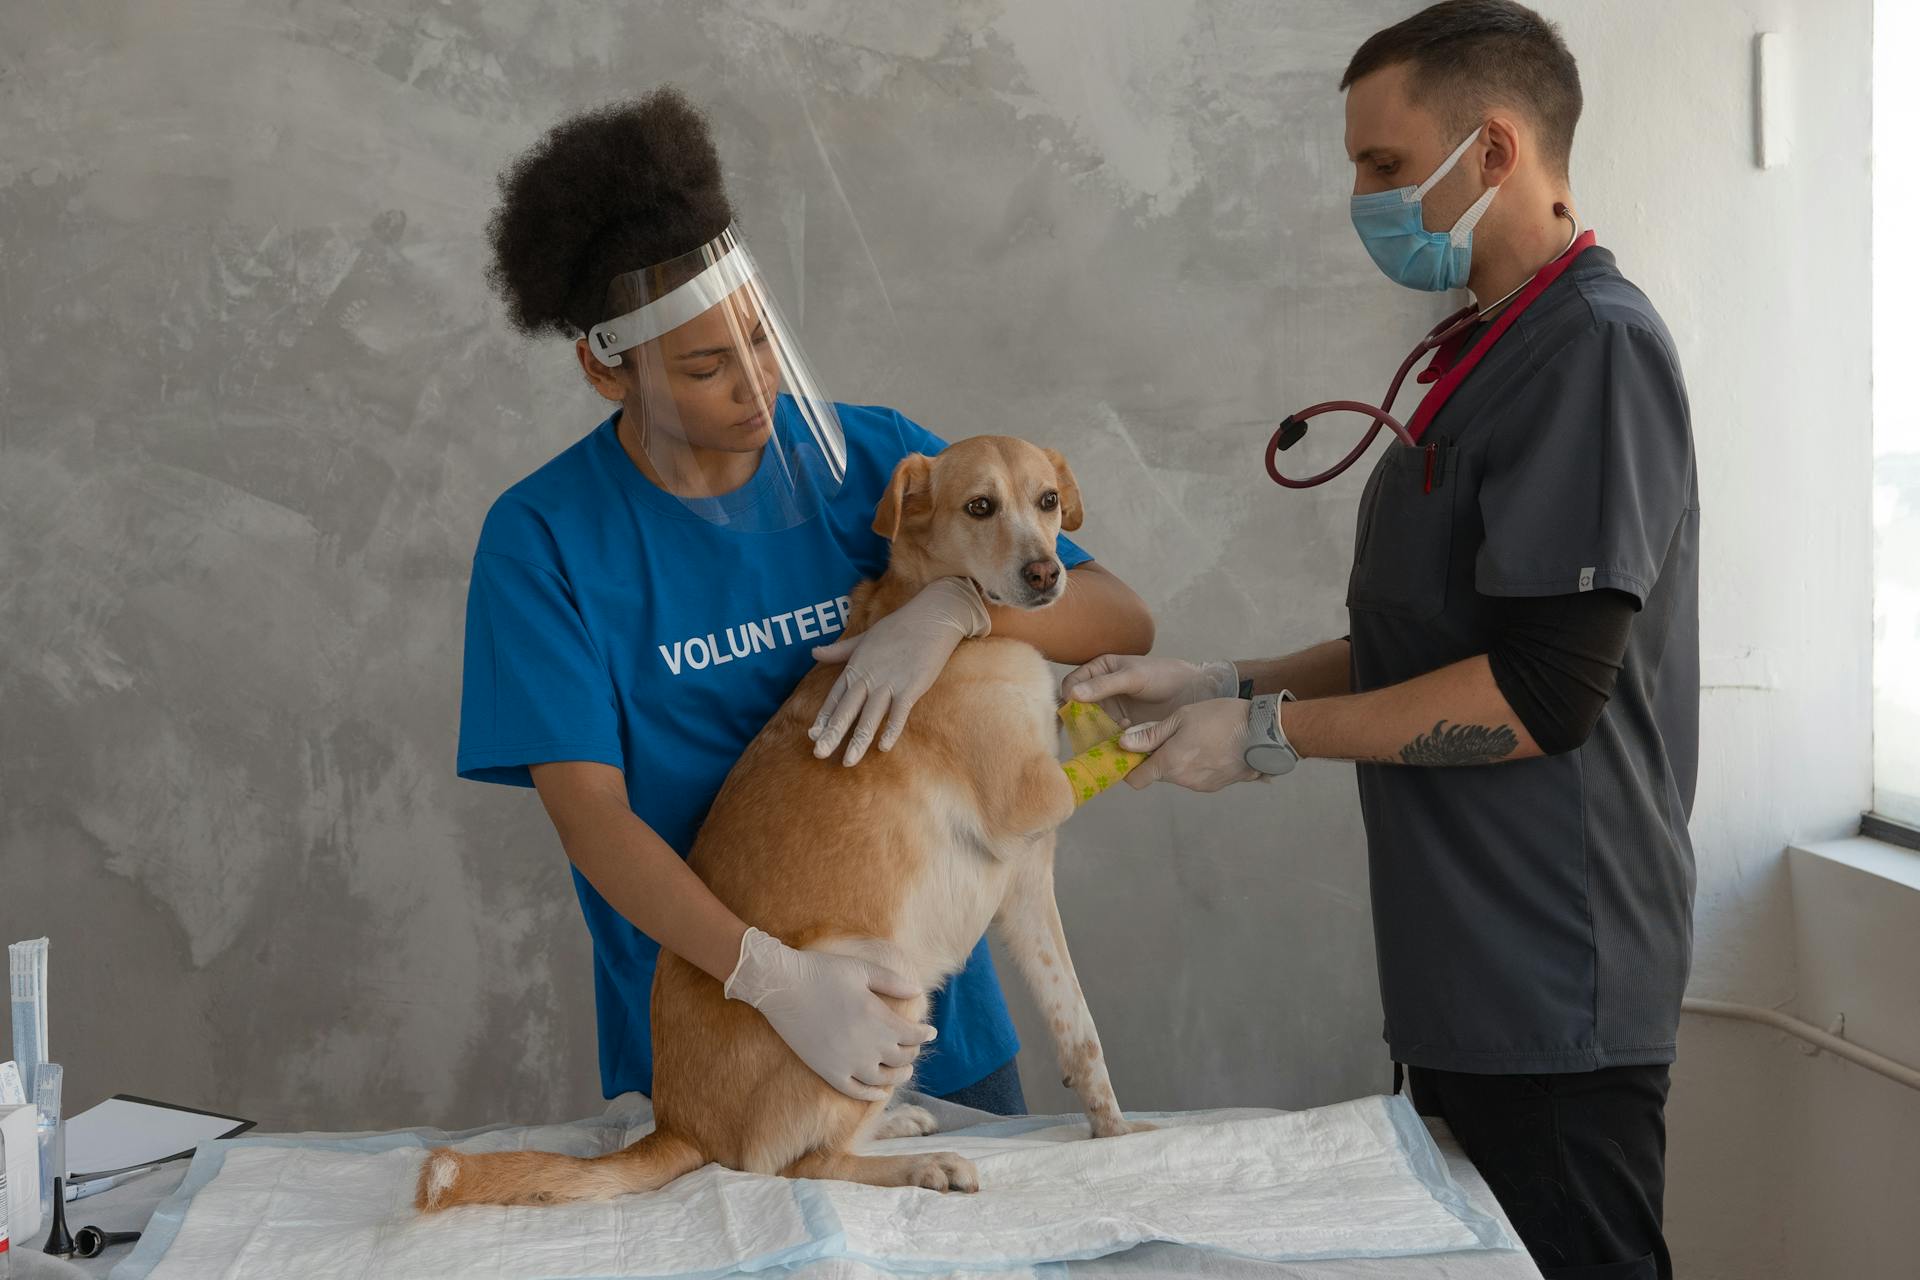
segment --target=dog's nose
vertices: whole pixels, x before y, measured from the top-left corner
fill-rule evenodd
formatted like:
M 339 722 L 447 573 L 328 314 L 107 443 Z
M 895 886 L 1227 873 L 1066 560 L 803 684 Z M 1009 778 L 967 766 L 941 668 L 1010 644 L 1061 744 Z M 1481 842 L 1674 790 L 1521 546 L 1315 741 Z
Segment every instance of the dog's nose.
M 1031 561 L 1023 568 L 1023 577 L 1027 585 L 1037 592 L 1044 592 L 1052 589 L 1058 581 L 1060 569 L 1058 563 L 1050 558 Z

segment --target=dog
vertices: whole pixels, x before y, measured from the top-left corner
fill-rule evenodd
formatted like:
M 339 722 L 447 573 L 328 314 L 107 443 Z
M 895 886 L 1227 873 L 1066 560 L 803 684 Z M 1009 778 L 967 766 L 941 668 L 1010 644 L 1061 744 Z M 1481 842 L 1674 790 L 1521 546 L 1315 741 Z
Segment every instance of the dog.
M 1068 953 L 1053 890 L 1055 831 L 1075 809 L 1075 796 L 1058 763 L 1055 685 L 1044 658 L 1025 642 L 988 636 L 961 643 L 892 749 L 852 768 L 814 757 L 808 732 L 838 673 L 837 666 L 816 666 L 744 752 L 718 794 L 689 857 L 691 867 L 734 913 L 792 946 L 857 956 L 888 966 L 929 992 L 958 972 L 991 923 L 1047 1017 L 1065 1082 L 1077 1092 L 1096 1138 L 1133 1132 L 1116 1102 L 1098 1037 Z M 710 1162 L 749 1172 L 947 1191 L 977 1191 L 977 1170 L 958 1154 L 860 1155 L 864 1141 L 935 1132 L 926 1110 L 850 1099 L 814 1075 L 754 1008 L 725 999 L 720 983 L 677 955 L 662 952 L 652 992 L 655 1130 L 622 1150 L 591 1159 L 534 1151 L 476 1154 L 430 1151 L 419 1177 L 415 1207 L 430 1212 L 468 1204 L 552 1205 L 654 1190 Z M 994 603 L 1040 610 L 1068 589 L 1054 539 L 1082 523 L 1081 493 L 1062 455 L 1010 437 L 977 437 L 897 464 L 872 526 L 892 543 L 888 569 L 854 592 L 847 634 L 864 631 L 942 575 L 970 577 Z M 909 1019 L 925 1018 L 924 996 L 888 1002 Z

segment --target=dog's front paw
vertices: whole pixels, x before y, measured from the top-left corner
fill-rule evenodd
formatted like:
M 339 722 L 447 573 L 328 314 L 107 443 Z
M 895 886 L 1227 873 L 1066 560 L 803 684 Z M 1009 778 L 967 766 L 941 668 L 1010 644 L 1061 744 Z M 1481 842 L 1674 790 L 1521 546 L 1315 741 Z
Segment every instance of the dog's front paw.
M 1128 1134 L 1154 1131 L 1159 1127 L 1148 1122 L 1137 1120 L 1130 1120 L 1116 1112 L 1111 1115 L 1090 1117 L 1091 1135 L 1096 1138 L 1104 1138 L 1124 1136 Z

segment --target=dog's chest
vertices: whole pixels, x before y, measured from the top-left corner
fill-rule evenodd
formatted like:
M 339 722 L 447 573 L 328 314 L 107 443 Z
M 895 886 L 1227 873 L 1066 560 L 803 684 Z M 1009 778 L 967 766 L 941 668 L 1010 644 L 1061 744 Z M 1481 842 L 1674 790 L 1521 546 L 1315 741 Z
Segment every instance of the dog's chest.
M 924 779 L 917 789 L 914 821 L 924 854 L 899 909 L 892 940 L 906 952 L 917 976 L 935 983 L 960 970 L 999 909 L 1014 870 L 1030 858 L 1049 855 L 1054 839 L 998 834 L 978 808 L 985 786 L 975 779 L 957 776 Z M 916 716 L 931 711 L 959 730 L 966 748 L 956 755 L 962 760 L 1053 755 L 1057 744 L 1051 674 L 1038 653 L 1021 644 L 964 645 L 955 661 L 974 678 L 964 682 L 965 695 L 936 699 L 934 708 L 916 707 Z
M 998 911 L 1017 860 L 1034 855 L 1034 842 L 1023 838 L 1002 838 L 1000 848 L 987 833 L 966 788 L 956 783 L 927 788 L 925 793 L 923 858 L 918 874 L 909 885 L 896 919 L 892 940 L 904 951 L 916 979 L 933 986 L 959 970 Z

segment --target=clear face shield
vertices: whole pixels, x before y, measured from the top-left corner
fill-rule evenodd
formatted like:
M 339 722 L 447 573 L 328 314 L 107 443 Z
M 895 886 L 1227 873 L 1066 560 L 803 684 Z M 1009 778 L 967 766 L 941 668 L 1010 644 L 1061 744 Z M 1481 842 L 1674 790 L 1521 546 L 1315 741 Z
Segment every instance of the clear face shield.
M 680 258 L 620 275 L 609 286 L 606 310 L 613 318 L 594 326 L 587 338 L 591 352 L 604 365 L 621 372 L 626 388 L 621 436 L 631 449 L 637 443 L 650 481 L 702 520 L 743 531 L 775 531 L 799 525 L 819 513 L 845 477 L 846 443 L 833 401 L 823 395 L 791 328 L 786 324 L 746 247 L 729 231 Z

